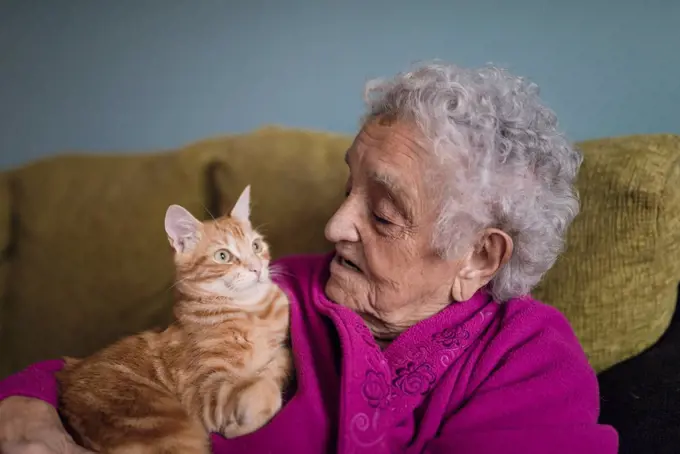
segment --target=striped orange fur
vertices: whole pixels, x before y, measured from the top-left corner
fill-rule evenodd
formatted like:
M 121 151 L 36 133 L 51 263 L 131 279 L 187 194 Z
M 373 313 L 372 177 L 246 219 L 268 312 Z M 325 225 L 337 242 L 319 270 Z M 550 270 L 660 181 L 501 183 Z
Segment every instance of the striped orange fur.
M 77 441 L 86 447 L 104 453 L 210 453 L 208 432 L 218 432 L 229 438 L 253 432 L 268 422 L 281 408 L 283 391 L 292 373 L 292 358 L 288 344 L 289 302 L 284 292 L 271 281 L 269 273 L 270 254 L 266 242 L 249 224 L 249 188 L 245 189 L 229 216 L 201 223 L 180 206 L 171 206 L 166 215 L 166 232 L 175 252 L 176 278 L 175 322 L 162 332 L 146 332 L 125 338 L 85 359 L 67 359 L 65 367 L 58 375 L 60 386 L 60 411 Z

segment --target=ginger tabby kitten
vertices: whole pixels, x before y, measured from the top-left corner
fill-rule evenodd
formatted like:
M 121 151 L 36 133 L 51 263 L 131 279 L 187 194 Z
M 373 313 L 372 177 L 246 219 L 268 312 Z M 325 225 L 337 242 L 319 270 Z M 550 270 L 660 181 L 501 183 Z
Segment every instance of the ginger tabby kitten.
M 162 332 L 145 332 L 125 338 L 85 359 L 67 359 L 65 367 L 58 375 L 61 391 L 60 411 L 77 442 L 90 449 L 109 454 L 128 453 L 210 453 L 209 432 L 218 432 L 229 438 L 253 432 L 268 422 L 282 406 L 282 392 L 292 373 L 292 358 L 288 347 L 289 301 L 283 291 L 269 279 L 269 247 L 249 223 L 250 190 L 247 186 L 229 216 L 201 223 L 182 207 L 173 204 L 166 212 L 165 227 L 170 243 L 175 252 L 176 286 L 175 322 Z

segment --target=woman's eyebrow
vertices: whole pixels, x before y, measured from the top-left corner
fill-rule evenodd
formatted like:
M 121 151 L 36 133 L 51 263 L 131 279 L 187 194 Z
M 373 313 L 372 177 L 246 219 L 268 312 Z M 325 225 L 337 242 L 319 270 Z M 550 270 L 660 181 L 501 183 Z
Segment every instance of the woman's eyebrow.
M 411 196 L 401 183 L 400 180 L 393 175 L 386 173 L 371 172 L 369 175 L 370 180 L 374 183 L 382 187 L 388 195 L 390 199 L 402 213 L 406 217 L 411 218 L 412 214 L 413 201 Z

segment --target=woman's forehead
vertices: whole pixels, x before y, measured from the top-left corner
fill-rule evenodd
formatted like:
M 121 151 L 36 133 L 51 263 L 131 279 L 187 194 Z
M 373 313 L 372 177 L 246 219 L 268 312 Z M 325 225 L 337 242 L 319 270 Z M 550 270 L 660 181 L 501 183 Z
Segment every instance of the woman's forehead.
M 387 125 L 375 124 L 364 126 L 347 152 L 345 158 L 354 177 L 362 177 L 366 182 L 387 192 L 404 206 L 419 204 L 419 196 L 424 193 L 426 169 L 431 155 L 422 147 L 418 143 L 414 135 L 418 133 L 409 125 L 400 126 L 398 122 Z
M 351 170 L 355 171 L 354 167 L 361 167 L 361 170 L 371 174 L 377 174 L 388 183 L 402 179 L 403 174 L 412 174 L 424 171 L 426 162 L 430 155 L 419 143 L 418 132 L 408 124 L 394 123 L 387 125 L 381 125 L 373 122 L 363 127 L 346 153 L 345 159 Z
M 353 144 L 353 147 L 374 147 L 390 145 L 390 146 L 411 148 L 415 150 L 422 150 L 422 143 L 421 145 L 422 134 L 417 126 L 405 121 L 395 121 L 387 123 L 382 123 L 376 120 L 372 120 L 363 125 Z

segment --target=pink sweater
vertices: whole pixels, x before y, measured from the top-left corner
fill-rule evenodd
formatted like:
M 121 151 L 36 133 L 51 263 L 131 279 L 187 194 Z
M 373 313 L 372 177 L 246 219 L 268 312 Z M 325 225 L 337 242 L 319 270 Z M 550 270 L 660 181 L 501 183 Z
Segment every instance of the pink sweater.
M 229 441 L 213 433 L 213 453 L 373 453 L 542 454 L 549 453 L 608 454 L 617 452 L 618 438 L 614 428 L 597 424 L 599 409 L 597 380 L 569 324 L 558 311 L 529 298 L 517 299 L 498 305 L 483 290 L 465 302 L 450 305 L 447 309 L 409 329 L 381 352 L 364 323 L 355 313 L 326 299 L 323 289 L 328 276 L 329 256 L 296 256 L 279 261 L 292 277 L 283 277 L 280 283 L 292 300 L 291 333 L 298 380 L 292 396 L 274 420 L 255 433 Z M 32 366 L 0 382 L 0 399 L 13 395 L 35 397 L 56 406 L 58 395 L 53 373 L 61 367 L 62 361 L 46 361 Z

